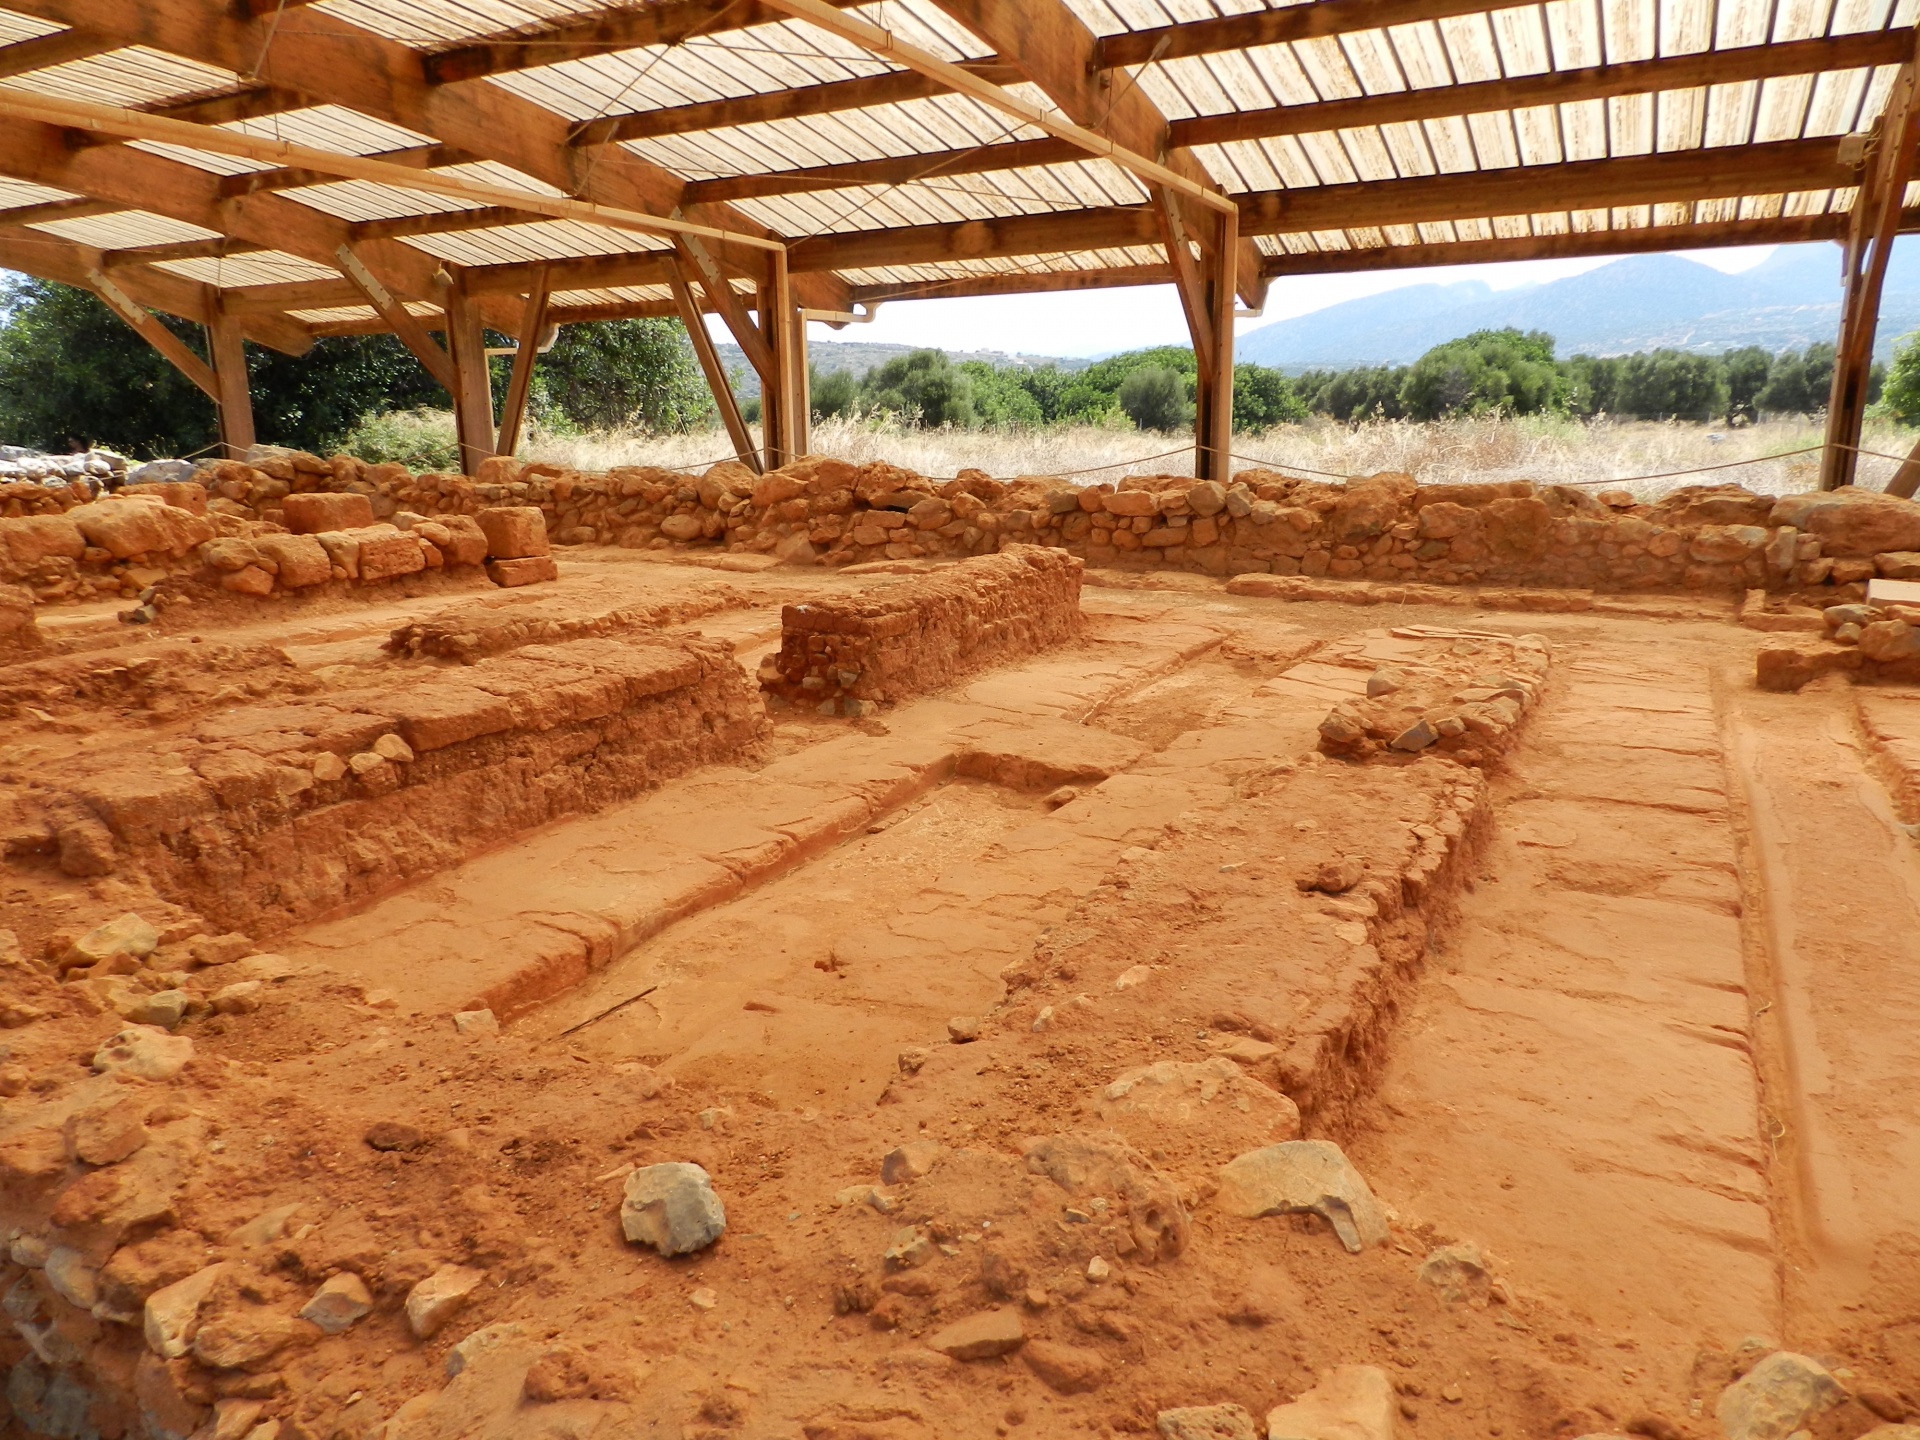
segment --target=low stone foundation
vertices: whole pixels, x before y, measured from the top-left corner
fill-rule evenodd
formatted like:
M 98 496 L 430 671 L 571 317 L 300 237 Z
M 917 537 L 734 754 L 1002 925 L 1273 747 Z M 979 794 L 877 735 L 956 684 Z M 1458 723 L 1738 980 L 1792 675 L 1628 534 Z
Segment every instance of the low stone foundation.
M 815 709 L 822 713 L 864 714 L 873 707 L 942 689 L 969 672 L 1029 655 L 1072 638 L 1079 630 L 1082 562 L 1060 551 L 1034 546 L 1021 546 L 925 575 L 881 584 L 863 592 L 783 608 L 781 650 L 761 662 L 761 688 L 771 700 Z
M 223 927 L 261 936 L 450 866 L 486 846 L 561 816 L 593 811 L 705 764 L 749 755 L 766 727 L 763 713 L 727 647 L 717 642 L 588 640 L 530 647 L 454 672 L 406 667 L 383 674 L 387 687 L 247 706 L 206 716 L 175 741 L 96 754 L 70 779 L 50 770 L 26 782 L 8 815 L 9 846 L 44 849 L 71 875 L 137 872 L 159 893 Z

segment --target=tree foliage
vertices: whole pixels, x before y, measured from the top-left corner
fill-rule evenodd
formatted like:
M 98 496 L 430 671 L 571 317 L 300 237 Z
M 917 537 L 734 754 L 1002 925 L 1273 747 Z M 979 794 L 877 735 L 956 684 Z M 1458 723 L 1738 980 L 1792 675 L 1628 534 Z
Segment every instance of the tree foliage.
M 712 423 L 715 406 L 679 320 L 644 318 L 562 326 L 553 347 L 535 363 L 535 392 L 530 402 L 535 416 L 549 424 L 578 429 L 628 428 L 677 433 Z M 504 384 L 495 384 L 496 394 L 504 394 Z
M 1400 401 L 1403 414 L 1421 421 L 1453 415 L 1489 413 L 1530 414 L 1563 408 L 1568 381 L 1553 359 L 1553 338 L 1541 332 L 1523 332 L 1511 328 L 1476 332 L 1429 349 L 1408 371 L 1401 385 Z
M 1150 365 L 1132 370 L 1120 383 L 1117 395 L 1120 408 L 1139 429 L 1169 433 L 1191 426 L 1195 407 L 1190 399 L 1188 376 L 1170 366 Z

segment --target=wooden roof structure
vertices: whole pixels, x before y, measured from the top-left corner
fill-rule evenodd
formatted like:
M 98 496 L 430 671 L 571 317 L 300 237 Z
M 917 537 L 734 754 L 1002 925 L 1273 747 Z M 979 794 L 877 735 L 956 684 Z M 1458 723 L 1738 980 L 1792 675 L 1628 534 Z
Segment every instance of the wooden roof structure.
M 1920 117 L 1914 75 L 1920 0 L 1301 0 L 644 0 L 588 9 L 569 0 L 11 0 L 0 12 L 0 266 L 92 288 L 217 400 L 229 445 L 249 444 L 242 341 L 299 354 L 316 336 L 393 330 L 452 394 L 468 468 L 515 441 L 539 338 L 558 323 L 639 315 L 683 317 L 741 456 L 772 464 L 806 449 L 805 320 L 845 323 L 887 300 L 1166 283 L 1178 287 L 1199 360 L 1199 472 L 1224 475 L 1230 434 L 1233 315 L 1282 275 L 1828 239 L 1842 242 L 1847 295 L 1824 484 L 1848 481 L 1887 246 L 1918 214 L 1910 180 Z M 755 444 L 698 317 L 717 312 L 763 380 L 763 435 Z M 501 421 L 486 378 L 483 325 L 521 339 Z M 151 311 L 205 324 L 211 365 L 178 344 Z

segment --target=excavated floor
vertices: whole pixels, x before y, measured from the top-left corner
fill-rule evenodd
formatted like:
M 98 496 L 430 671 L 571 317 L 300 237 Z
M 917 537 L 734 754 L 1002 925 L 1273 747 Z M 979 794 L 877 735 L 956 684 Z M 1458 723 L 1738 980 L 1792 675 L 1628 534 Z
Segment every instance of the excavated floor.
M 1920 1404 L 1920 1088 L 1910 1082 L 1920 999 L 1920 693 L 1819 683 L 1792 697 L 1753 690 L 1754 634 L 1722 622 L 1303 603 L 1092 583 L 1084 639 L 856 722 L 778 715 L 762 747 L 377 887 L 356 905 L 253 938 L 278 958 L 197 972 L 193 989 L 245 973 L 267 980 L 258 1011 L 187 1019 L 193 1063 L 152 1086 L 148 1150 L 182 1169 L 161 1210 L 104 1240 L 229 1261 L 242 1317 L 295 1313 L 328 1273 L 362 1274 L 375 1310 L 340 1336 L 294 1333 L 242 1367 L 144 1363 L 139 1330 L 78 1311 L 31 1268 L 7 1270 L 16 1423 L 55 1434 L 62 1415 L 279 1418 L 281 1439 L 741 1435 L 797 1440 L 1151 1433 L 1162 1408 L 1235 1402 L 1259 1417 L 1337 1364 L 1381 1365 L 1394 1380 L 1403 1437 L 1715 1435 L 1714 1399 L 1754 1344 L 1798 1348 L 1848 1370 L 1852 1398 L 1819 1417 L 1816 1440 L 1849 1440 Z M 441 597 L 139 639 L 81 613 L 50 628 L 75 654 L 1 669 L 0 782 L 319 688 L 459 672 L 382 651 L 388 633 L 449 606 Z M 0 1230 L 59 1237 L 42 1154 L 118 1015 L 39 972 L 45 947 L 131 908 L 179 934 L 193 919 L 128 873 L 81 880 L 19 846 L 0 875 L 21 958 L 0 980 L 42 1014 L 0 1034 L 9 1097 L 0 1116 Z M 1543 636 L 1553 659 L 1541 698 L 1501 761 L 1348 764 L 1316 755 L 1317 723 L 1382 666 L 1418 666 L 1525 632 Z M 778 641 L 779 605 L 859 579 L 792 569 L 736 574 L 593 551 L 565 559 L 559 585 L 480 600 L 591 612 L 674 601 L 707 612 L 645 633 L 722 641 L 748 673 Z M 1341 1143 L 1392 1215 L 1389 1243 L 1349 1256 L 1315 1217 L 1236 1219 L 1214 1202 L 1222 1163 L 1296 1132 Z M 672 1159 L 706 1166 L 729 1214 L 719 1245 L 671 1262 L 622 1240 L 617 1211 L 629 1168 Z M 1181 1243 L 1142 1235 L 1139 1205 L 1073 1195 L 1022 1162 L 1034 1138 L 1113 1129 L 1184 1207 Z M 412 1283 L 450 1263 L 487 1278 L 437 1336 L 414 1339 L 399 1306 Z M 992 1307 L 1020 1315 L 1026 1350 L 962 1363 L 926 1347 L 942 1325 Z M 1214 1077 L 1180 1106 L 1152 1113 L 1117 1102 L 1115 1078 L 1166 1061 Z M 1477 1245 L 1495 1283 L 1463 1301 L 1420 1279 L 1432 1248 Z M 1295 881 L 1349 856 L 1379 888 L 1324 895 Z M 937 1146 L 929 1174 L 883 1183 L 882 1156 L 914 1139 Z M 161 655 L 162 678 L 137 695 L 95 677 Z M 907 1268 L 882 1258 L 916 1226 L 929 1260 Z M 501 1033 L 456 1029 L 453 1015 L 485 1007 Z M 383 1121 L 406 1143 L 369 1145 Z

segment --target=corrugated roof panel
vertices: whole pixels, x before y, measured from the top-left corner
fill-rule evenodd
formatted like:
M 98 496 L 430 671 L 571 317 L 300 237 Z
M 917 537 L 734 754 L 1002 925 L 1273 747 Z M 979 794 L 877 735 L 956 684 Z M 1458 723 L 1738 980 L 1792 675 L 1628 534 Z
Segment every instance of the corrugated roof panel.
M 274 252 L 165 262 L 155 266 L 193 280 L 223 288 L 337 278 L 338 271 L 292 256 Z
M 1609 98 L 1606 102 L 1609 143 L 1606 153 L 1615 157 L 1651 154 L 1655 148 L 1655 109 L 1652 96 L 1644 94 Z
M 1491 17 L 1502 74 L 1507 77 L 1543 74 L 1552 68 L 1552 45 L 1541 6 L 1530 5 L 1495 12 Z
M 137 108 L 232 85 L 237 77 L 228 71 L 136 45 L 34 71 L 4 82 L 10 87 L 70 100 Z
M 0 210 L 47 203 L 70 198 L 75 198 L 71 192 L 8 177 L 0 176 Z
M 1760 91 L 1760 82 L 1749 81 L 1730 85 L 1717 85 L 1708 88 L 1706 112 L 1701 139 L 1706 146 L 1732 145 L 1746 143 L 1752 134 Z
M 1582 68 L 1604 63 L 1603 29 L 1594 0 L 1551 0 L 1542 9 L 1554 67 L 1558 69 Z
M 347 154 L 362 155 L 432 144 L 434 137 L 364 115 L 343 106 L 327 105 L 230 123 L 219 127 L 233 132 Z
M 1698 148 L 1702 144 L 1707 110 L 1706 92 L 1704 88 L 1692 88 L 1687 90 L 1667 91 L 1654 96 L 1656 149 L 1661 152 Z
M 122 211 L 107 215 L 45 222 L 36 228 L 79 244 L 101 249 L 115 249 L 217 238 L 220 233 L 161 215 L 140 211 Z
M 1317 184 L 1350 183 L 1359 178 L 1337 137 L 1324 134 L 1311 134 L 1292 137 L 1309 164 Z
M 1608 64 L 1656 58 L 1658 34 L 1656 19 L 1656 0 L 1598 0 L 1603 15 L 1604 59 Z
M 45 35 L 58 33 L 67 27 L 36 17 L 0 9 L 0 44 L 11 44 Z
M 1322 38 L 1295 42 L 1290 48 L 1318 98 L 1323 100 L 1353 97 L 1365 93 L 1341 45 L 1337 39 Z
M 1437 173 L 1432 149 L 1423 125 L 1411 122 L 1381 126 L 1380 131 L 1383 143 L 1392 159 L 1397 174 L 1402 177 L 1422 176 Z
M 1403 91 L 1408 86 L 1390 38 L 1385 31 L 1366 31 L 1341 37 L 1341 47 L 1351 71 L 1358 81 L 1363 93 L 1376 94 Z
M 1771 38 L 1777 42 L 1789 41 L 1815 37 L 1824 33 L 1832 0 L 1775 0 L 1775 17 Z
M 1387 180 L 1398 178 L 1398 171 L 1391 153 L 1378 128 L 1345 130 L 1338 133 L 1353 173 L 1362 180 Z
M 1422 129 L 1433 156 L 1436 173 L 1447 174 L 1467 172 L 1479 168 L 1470 127 L 1465 117 L 1448 117 L 1423 122 Z
M 1553 106 L 1523 108 L 1511 112 L 1517 143 L 1519 163 L 1526 165 L 1542 165 L 1559 163 L 1563 158 L 1558 108 Z
M 1659 55 L 1668 56 L 1700 53 L 1712 47 L 1716 6 L 1709 0 L 1666 0 L 1659 6 L 1657 42 Z
M 513 4 L 468 0 L 323 0 L 313 8 L 385 37 L 418 48 L 438 48 L 452 42 L 572 18 L 597 7 L 582 4 L 575 0 L 520 0 Z
M 1757 143 L 1800 137 L 1811 102 L 1813 89 L 1811 77 L 1798 76 L 1773 78 L 1762 82 L 1752 139 Z
M 1473 139 L 1474 149 L 1481 169 L 1505 169 L 1520 164 L 1520 159 L 1510 110 L 1468 116 L 1467 125 Z
M 1429 22 L 1396 27 L 1390 33 L 1399 72 L 1405 79 L 1405 88 L 1426 89 L 1452 84 L 1452 67 L 1441 33 L 1436 25 Z
M 1444 18 L 1438 24 L 1457 83 L 1467 83 L 1502 79 L 1499 51 L 1495 43 L 1493 25 L 1484 13 Z

